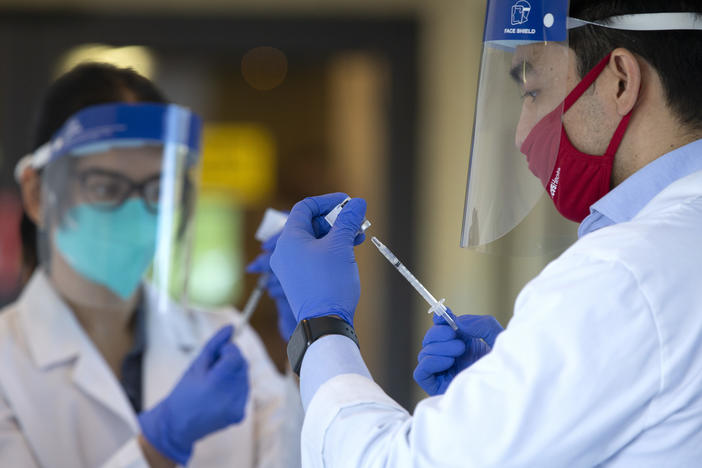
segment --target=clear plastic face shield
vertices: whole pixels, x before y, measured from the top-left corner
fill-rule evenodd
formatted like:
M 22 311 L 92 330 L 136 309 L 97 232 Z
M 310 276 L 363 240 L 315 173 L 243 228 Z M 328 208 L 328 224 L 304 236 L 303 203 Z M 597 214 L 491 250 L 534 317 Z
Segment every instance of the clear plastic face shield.
M 499 253 L 510 253 L 519 248 L 524 255 L 544 253 L 567 244 L 572 238 L 565 234 L 545 239 L 540 232 L 535 232 L 517 246 L 511 245 L 505 237 L 527 219 L 539 202 L 545 199 L 544 182 L 534 174 L 551 174 L 558 151 L 559 140 L 552 138 L 537 157 L 527 157 L 524 152 L 538 135 L 538 124 L 548 117 L 555 127 L 550 130 L 558 133 L 564 100 L 569 90 L 569 67 L 572 59 L 567 40 L 568 1 L 524 0 L 489 0 L 488 6 L 473 135 L 461 246 Z M 537 225 L 548 223 L 544 216 L 559 224 L 558 213 L 544 202 Z
M 577 198 L 595 183 L 576 167 L 568 177 L 569 189 L 570 205 L 556 210 L 553 205 L 565 191 L 562 171 L 566 153 L 574 159 L 588 157 L 574 149 L 563 127 L 563 116 L 597 77 L 606 64 L 607 57 L 581 80 L 577 73 L 576 58 L 569 46 L 569 31 L 586 25 L 632 31 L 699 30 L 702 26 L 701 17 L 692 13 L 661 13 L 626 15 L 590 22 L 568 17 L 569 0 L 489 0 L 488 4 L 465 207 L 461 246 L 490 252 L 524 256 L 554 253 L 567 247 L 574 239 L 574 224 L 564 219 L 580 220 L 588 213 L 589 204 L 577 202 Z M 611 160 L 629 120 L 627 116 L 620 124 L 605 155 Z M 609 180 L 601 177 L 598 183 L 606 183 L 605 192 L 609 189 Z
M 73 305 L 102 308 L 134 303 L 145 290 L 160 307 L 166 307 L 170 300 L 183 301 L 187 285 L 187 262 L 190 244 L 190 223 L 194 208 L 196 173 L 199 159 L 201 123 L 199 118 L 186 109 L 173 105 L 147 104 L 107 104 L 87 108 L 72 116 L 48 143 L 31 155 L 30 165 L 42 169 L 41 207 L 42 213 L 39 261 L 59 293 Z

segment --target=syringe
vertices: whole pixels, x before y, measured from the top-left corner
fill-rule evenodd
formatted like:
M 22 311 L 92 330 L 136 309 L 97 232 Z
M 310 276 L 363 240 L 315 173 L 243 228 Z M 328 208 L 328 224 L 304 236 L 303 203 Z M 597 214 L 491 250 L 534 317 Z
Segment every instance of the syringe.
M 427 302 L 431 306 L 428 313 L 434 313 L 442 317 L 454 330 L 458 330 L 457 325 L 448 312 L 444 304 L 445 298 L 438 301 L 433 296 L 417 279 L 399 260 L 386 246 L 375 237 L 370 238 L 373 243 L 387 260 L 399 271 L 402 275 Z
M 235 331 L 233 335 L 238 336 L 239 332 L 243 329 L 244 325 L 247 324 L 253 313 L 255 311 L 264 291 L 268 278 L 268 274 L 261 274 L 254 289 L 251 293 L 246 303 L 242 312 L 242 319 Z

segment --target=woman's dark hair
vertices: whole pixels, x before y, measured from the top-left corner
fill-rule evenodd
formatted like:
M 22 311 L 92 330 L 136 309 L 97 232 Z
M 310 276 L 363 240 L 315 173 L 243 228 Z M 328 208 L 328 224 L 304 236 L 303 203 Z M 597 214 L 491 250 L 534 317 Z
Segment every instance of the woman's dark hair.
M 667 103 L 682 124 L 694 130 L 702 129 L 702 54 L 702 31 L 654 31 L 648 32 L 615 30 L 590 25 L 570 31 L 569 43 L 578 58 L 578 72 L 582 77 L 610 52 L 619 47 L 627 49 L 644 60 L 654 68 L 659 75 L 666 94 Z M 702 15 L 702 2 L 698 0 L 570 0 L 570 16 L 589 21 L 597 22 L 619 15 L 668 12 L 692 12 Z
M 48 142 L 72 115 L 85 108 L 95 105 L 116 102 L 149 102 L 164 103 L 168 102 L 165 97 L 151 81 L 129 68 L 119 68 L 108 64 L 98 63 L 87 63 L 78 66 L 60 77 L 48 88 L 43 98 L 37 114 L 33 143 L 33 150 Z M 38 265 L 37 238 L 37 228 L 25 212 L 22 217 L 21 224 L 23 270 L 27 272 L 32 271 Z
M 84 108 L 100 104 L 125 101 L 140 102 L 153 102 L 164 103 L 168 101 L 151 81 L 129 68 L 119 68 L 108 64 L 98 63 L 87 63 L 79 65 L 57 79 L 46 91 L 37 115 L 33 144 L 34 149 L 49 141 L 52 137 L 71 116 Z

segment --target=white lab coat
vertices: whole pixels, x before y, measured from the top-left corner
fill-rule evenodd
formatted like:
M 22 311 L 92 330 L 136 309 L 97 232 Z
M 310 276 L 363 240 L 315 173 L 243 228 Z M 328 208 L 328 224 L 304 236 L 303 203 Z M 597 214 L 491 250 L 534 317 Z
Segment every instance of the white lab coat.
M 498 338 L 492 352 L 456 377 L 444 395 L 421 400 L 411 417 L 368 378 L 353 374 L 338 375 L 321 386 L 309 404 L 302 431 L 303 467 L 422 468 L 451 467 L 702 467 L 702 171 L 671 184 L 643 208 L 632 221 L 604 228 L 583 237 L 526 286 L 517 299 L 513 319 Z
M 117 379 L 63 301 L 59 298 L 43 272 L 37 271 L 17 302 L 0 313 L 0 467 L 99 467 L 110 468 L 147 466 L 136 439 L 140 431 L 135 413 Z M 286 468 L 299 465 L 299 426 L 301 419 L 299 396 L 294 381 L 279 374 L 268 357 L 258 335 L 247 325 L 236 341 L 249 363 L 250 393 L 245 419 L 241 423 L 210 435 L 196 444 L 189 466 L 206 467 Z M 240 315 L 229 311 L 194 311 L 172 306 L 165 315 L 155 312 L 153 306 L 146 306 L 147 346 L 143 362 L 143 408 L 150 408 L 167 395 L 210 336 L 224 324 L 239 321 Z M 154 301 L 153 295 L 147 293 L 147 301 Z

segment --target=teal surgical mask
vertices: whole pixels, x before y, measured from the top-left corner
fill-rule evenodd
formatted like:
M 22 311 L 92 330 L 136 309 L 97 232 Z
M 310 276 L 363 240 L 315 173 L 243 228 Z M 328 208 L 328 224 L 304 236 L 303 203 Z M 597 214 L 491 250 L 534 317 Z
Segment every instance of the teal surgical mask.
M 65 222 L 57 230 L 55 236 L 55 244 L 62 255 L 74 270 L 91 281 L 108 288 L 123 300 L 129 298 L 137 289 L 154 256 L 156 243 L 157 221 L 158 216 L 148 211 L 141 198 L 130 198 L 116 208 L 108 210 L 96 204 L 79 204 L 69 210 Z

